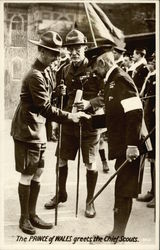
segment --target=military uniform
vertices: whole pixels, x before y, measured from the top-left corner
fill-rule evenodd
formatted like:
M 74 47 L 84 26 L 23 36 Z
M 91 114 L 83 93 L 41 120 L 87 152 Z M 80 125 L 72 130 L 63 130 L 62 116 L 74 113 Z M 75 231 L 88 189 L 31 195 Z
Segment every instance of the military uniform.
M 97 123 L 96 119 L 98 118 L 93 116 L 93 124 L 97 125 L 98 122 L 104 123 L 107 128 L 108 141 L 109 159 L 111 160 L 115 159 L 115 169 L 117 170 L 122 163 L 126 160 L 126 153 L 127 147 L 132 146 L 140 146 L 141 131 L 143 111 L 142 110 L 142 104 L 138 94 L 138 91 L 133 81 L 126 72 L 125 73 L 122 69 L 115 65 L 116 66 L 112 66 L 106 75 L 105 82 L 104 98 L 105 104 L 105 112 L 106 116 L 99 117 Z M 114 227 L 111 236 L 119 236 L 124 235 L 127 223 L 131 212 L 132 206 L 132 198 L 137 197 L 140 190 L 138 179 L 139 175 L 140 160 L 139 158 L 129 163 L 121 170 L 117 176 L 115 183 L 115 193 L 114 216 Z
M 129 69 L 128 68 L 128 73 L 132 78 L 139 92 L 141 91 L 142 87 L 147 76 L 149 72 L 147 67 L 146 63 L 145 63 L 141 60 L 142 61 L 135 63 L 133 66 L 133 70 L 132 67 Z
M 148 131 L 150 132 L 155 126 L 155 102 L 156 96 L 155 98 L 156 92 L 156 77 L 155 70 L 147 79 L 145 88 L 143 94 L 143 96 L 147 99 L 144 99 L 144 117 Z M 151 135 L 151 137 L 150 137 L 153 149 L 153 151 L 148 153 L 151 158 L 151 159 L 155 159 L 155 130 Z
M 92 199 L 97 181 L 98 173 L 96 166 L 96 158 L 98 151 L 99 147 L 99 143 L 100 133 L 97 129 L 93 129 L 92 125 L 90 120 L 86 121 L 82 121 L 81 124 L 82 131 L 78 125 L 72 124 L 68 125 L 66 124 L 62 126 L 62 136 L 60 154 L 59 181 L 59 194 L 58 203 L 67 201 L 66 183 L 68 172 L 68 160 L 74 160 L 76 156 L 78 150 L 80 146 L 80 138 L 81 140 L 81 148 L 83 161 L 86 167 L 87 191 L 86 205 L 85 216 L 91 218 L 95 216 L 96 212 L 93 204 L 89 204 L 89 201 Z M 68 33 L 66 37 L 66 44 L 64 44 L 70 52 L 71 63 L 65 66 L 62 70 L 62 74 L 59 80 L 63 79 L 65 86 L 66 84 L 67 93 L 66 97 L 64 101 L 64 110 L 71 112 L 73 107 L 77 91 L 80 90 L 83 90 L 82 101 L 84 105 L 84 102 L 90 103 L 84 108 L 84 111 L 91 114 L 95 114 L 99 109 L 99 107 L 103 107 L 104 103 L 103 100 L 103 96 L 99 95 L 101 89 L 101 85 L 98 78 L 94 74 L 90 74 L 91 71 L 88 60 L 85 56 L 86 45 L 88 45 L 87 40 L 83 33 L 76 29 L 74 29 Z M 49 203 L 44 204 L 47 209 L 54 208 L 56 204 L 56 200 L 54 196 Z M 56 155 L 59 153 L 57 151 Z M 89 107 L 87 110 L 88 105 Z
M 108 80 L 105 86 L 105 102 L 106 120 L 106 124 L 108 131 L 109 159 L 118 159 L 122 157 L 125 161 L 125 153 L 128 145 L 132 145 L 139 146 L 140 142 L 140 136 L 142 117 L 142 108 L 140 100 L 137 96 L 138 95 L 137 90 L 133 82 L 129 77 L 124 71 L 117 67 L 113 71 L 110 75 Z M 128 193 L 129 196 L 134 197 L 137 195 L 137 185 L 132 185 L 131 179 L 135 178 L 138 185 L 138 171 L 139 167 L 137 163 L 137 167 L 133 167 L 129 166 L 125 168 L 129 171 L 130 178 L 125 178 L 127 177 L 122 175 L 121 177 L 125 183 L 125 188 L 127 189 L 127 185 L 132 187 L 128 187 L 129 192 L 124 190 L 124 193 Z M 117 189 L 120 196 L 123 196 L 123 193 Z M 134 105 L 132 108 L 132 101 Z M 126 106 L 126 105 L 128 105 L 128 111 Z M 130 163 L 131 166 L 134 163 Z
M 45 66 L 37 59 L 32 68 L 27 75 L 23 81 L 21 91 L 20 98 L 20 102 L 14 116 L 12 123 L 11 134 L 14 139 L 31 143 L 46 143 L 46 134 L 45 125 L 46 119 L 53 120 L 57 122 L 62 122 L 67 119 L 67 113 L 55 108 L 51 107 L 51 95 L 53 90 L 52 88 L 51 81 L 48 75 L 47 71 L 45 71 Z
M 29 72 L 23 80 L 22 85 L 19 104 L 15 112 L 12 122 L 11 135 L 13 136 L 15 147 L 15 156 L 16 170 L 21 173 L 21 176 L 18 187 L 18 191 L 21 213 L 19 224 L 20 229 L 25 233 L 30 234 L 35 234 L 36 232 L 34 226 L 42 229 L 50 229 L 53 227 L 52 223 L 47 223 L 40 219 L 36 213 L 36 204 L 40 189 L 40 177 L 43 171 L 44 163 L 44 155 L 46 147 L 46 129 L 45 124 L 47 119 L 58 122 L 63 122 L 68 121 L 69 115 L 67 112 L 59 110 L 51 105 L 51 98 L 53 87 L 47 68 L 52 61 L 56 59 L 60 52 L 60 46 L 62 46 L 62 40 L 58 33 L 52 31 L 48 31 L 42 35 L 40 41 L 29 41 L 40 47 L 39 48 L 39 59 L 37 59 Z
M 45 71 L 45 66 L 37 59 L 34 64 L 32 68 L 27 75 L 23 81 L 21 91 L 20 98 L 20 102 L 17 108 L 14 116 L 12 121 L 11 134 L 16 144 L 15 151 L 18 155 L 16 158 L 16 169 L 21 172 L 21 171 L 26 174 L 34 174 L 23 164 L 27 164 L 23 160 L 23 154 L 21 154 L 22 158 L 20 158 L 19 150 L 25 149 L 25 144 L 19 142 L 29 143 L 31 147 L 28 151 L 28 158 L 32 157 L 33 144 L 38 144 L 36 148 L 40 148 L 40 144 L 43 144 L 43 148 L 42 152 L 44 153 L 46 140 L 46 126 L 45 128 L 46 119 L 53 120 L 57 122 L 62 122 L 66 120 L 68 116 L 66 112 L 63 112 L 51 106 L 51 102 L 50 100 L 53 89 L 52 90 L 51 80 L 48 75 L 47 71 Z M 41 154 L 41 158 L 44 163 L 43 154 Z M 39 163 L 42 167 L 41 159 Z M 35 171 L 35 168 L 32 168 L 32 171 Z M 35 162 L 31 163 L 35 166 Z M 37 157 L 39 155 L 37 152 Z
M 104 106 L 103 97 L 98 95 L 101 90 L 101 86 L 100 81 L 96 76 L 92 75 L 87 79 L 82 82 L 80 81 L 80 77 L 85 75 L 89 70 L 88 65 L 88 61 L 86 57 L 81 66 L 75 69 L 72 63 L 63 68 L 62 77 L 67 88 L 67 101 L 65 106 L 63 110 L 71 112 L 72 110 L 75 97 L 77 89 L 83 89 L 83 99 L 89 100 L 91 104 L 91 108 L 89 108 L 86 112 L 94 114 L 98 112 L 100 106 Z M 65 159 L 74 160 L 77 149 L 75 150 L 70 151 L 71 145 L 72 143 L 72 150 L 74 147 L 73 142 L 73 138 L 76 137 L 79 145 L 79 126 L 72 123 L 68 125 L 66 124 L 62 126 L 62 138 L 61 157 Z M 82 122 L 82 146 L 83 144 L 83 139 L 86 141 L 88 137 L 93 137 L 93 144 L 98 144 L 99 139 L 99 130 L 93 129 L 91 125 L 91 121 Z M 86 151 L 86 147 L 82 152 L 85 156 L 84 163 L 89 163 L 94 162 L 97 150 L 98 145 L 96 147 L 89 145 L 93 148 L 94 152 L 92 152 L 90 148 L 86 156 Z M 64 136 L 68 136 L 68 139 L 72 136 L 72 140 L 68 140 L 67 141 L 67 146 L 63 139 Z M 84 147 L 87 146 L 85 142 Z
M 141 93 L 144 103 L 144 118 L 148 132 L 149 134 L 152 130 L 150 137 L 152 148 L 152 150 L 148 152 L 147 156 L 150 162 L 151 183 L 151 189 L 144 196 L 143 194 L 139 196 L 137 200 L 140 201 L 145 202 L 149 202 L 146 207 L 155 207 L 155 133 L 156 129 L 155 128 L 155 104 L 156 96 L 155 98 L 156 92 L 156 75 L 154 70 L 153 72 L 148 75 L 143 87 Z

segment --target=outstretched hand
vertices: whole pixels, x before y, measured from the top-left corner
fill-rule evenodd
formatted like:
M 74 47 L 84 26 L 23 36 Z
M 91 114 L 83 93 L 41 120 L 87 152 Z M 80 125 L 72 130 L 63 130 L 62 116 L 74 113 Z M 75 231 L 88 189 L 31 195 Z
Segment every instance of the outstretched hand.
M 74 123 L 78 123 L 79 122 L 81 118 L 90 119 L 91 117 L 91 115 L 89 115 L 83 112 L 78 112 L 76 113 L 69 113 L 68 117 L 70 121 L 71 119 Z

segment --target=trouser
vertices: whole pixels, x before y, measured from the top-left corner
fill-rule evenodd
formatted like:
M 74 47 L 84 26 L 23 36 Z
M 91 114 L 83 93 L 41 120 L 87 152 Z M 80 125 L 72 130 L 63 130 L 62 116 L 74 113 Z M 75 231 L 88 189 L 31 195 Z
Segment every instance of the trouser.
M 132 208 L 132 198 L 128 197 L 121 197 L 115 196 L 114 213 L 114 220 L 113 235 L 116 236 L 124 236 L 125 234 L 126 227 L 129 219 Z
M 114 220 L 113 235 L 121 236 L 125 234 L 126 227 L 131 213 L 132 207 L 132 198 L 137 197 L 139 192 L 139 185 L 138 181 L 140 162 L 140 158 L 137 158 L 137 159 L 129 163 L 121 170 L 117 176 L 115 184 L 115 194 L 114 215 Z M 121 164 L 126 160 L 125 156 L 123 156 L 117 159 L 116 158 L 115 169 L 117 170 Z

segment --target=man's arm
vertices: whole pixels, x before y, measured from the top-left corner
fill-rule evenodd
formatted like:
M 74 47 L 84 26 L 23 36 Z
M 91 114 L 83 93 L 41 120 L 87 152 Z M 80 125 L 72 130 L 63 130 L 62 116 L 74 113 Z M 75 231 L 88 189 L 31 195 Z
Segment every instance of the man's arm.
M 140 140 L 141 134 L 143 111 L 142 103 L 138 94 L 136 90 L 133 85 L 133 83 L 124 78 L 120 87 L 121 88 L 120 101 L 121 105 L 122 105 L 125 116 L 126 128 L 126 143 L 127 147 L 126 154 L 126 158 L 130 160 L 131 161 L 139 156 L 139 152 L 138 148 Z
M 33 102 L 35 106 L 41 115 L 50 120 L 53 121 L 60 123 L 63 123 L 69 121 L 67 120 L 71 120 L 74 122 L 78 122 L 81 117 L 89 118 L 87 115 L 81 112 L 78 113 L 80 114 L 71 114 L 67 112 L 61 110 L 51 105 L 51 101 L 47 91 L 46 90 L 43 80 L 43 78 L 39 75 L 34 75 L 30 78 L 29 83 L 29 88 L 32 96 Z

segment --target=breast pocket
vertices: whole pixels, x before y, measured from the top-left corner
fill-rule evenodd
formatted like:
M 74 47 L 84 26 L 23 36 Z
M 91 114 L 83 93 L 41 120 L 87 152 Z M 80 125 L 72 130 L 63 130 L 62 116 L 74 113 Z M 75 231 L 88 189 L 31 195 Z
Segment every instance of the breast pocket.
M 38 123 L 43 124 L 45 123 L 46 119 L 38 113 L 34 113 L 30 111 L 26 111 L 24 114 L 26 122 L 29 124 L 34 123 L 34 124 Z

